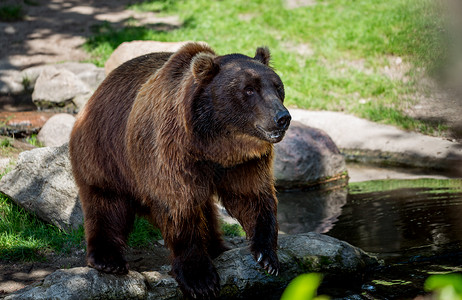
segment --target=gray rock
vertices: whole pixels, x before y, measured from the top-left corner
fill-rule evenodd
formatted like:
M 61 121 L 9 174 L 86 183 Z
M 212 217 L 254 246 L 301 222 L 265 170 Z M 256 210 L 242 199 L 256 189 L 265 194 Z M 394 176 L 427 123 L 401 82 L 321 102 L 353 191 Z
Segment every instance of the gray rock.
M 93 68 L 77 74 L 78 78 L 87 84 L 91 91 L 95 91 L 105 78 L 106 77 L 105 72 L 103 68 L 98 68 L 91 64 L 90 65 L 95 67 L 93 70 Z
M 12 294 L 4 299 L 36 299 L 70 299 L 76 300 L 91 299 L 146 299 L 147 291 L 144 276 L 137 272 L 131 272 L 123 277 L 119 276 L 99 273 L 97 270 L 85 267 L 66 269 L 58 270 L 46 277 L 41 285 L 37 287 L 27 287 L 18 293 Z
M 33 212 L 40 218 L 65 230 L 72 228 L 76 228 L 83 223 L 83 215 L 78 196 L 77 189 L 71 171 L 70 161 L 68 157 L 68 145 L 67 144 L 56 148 L 39 148 L 23 152 L 19 156 L 18 161 L 14 169 L 4 176 L 0 181 L 0 191 L 8 196 L 25 209 Z
M 345 174 L 346 167 L 344 158 L 335 144 L 329 136 L 324 131 L 304 125 L 298 122 L 292 121 L 284 139 L 279 143 L 275 145 L 275 153 L 274 172 L 276 179 L 276 185 L 280 188 L 298 188 L 312 185 L 334 177 L 340 177 Z
M 94 93 L 92 92 L 85 94 L 80 94 L 75 96 L 72 101 L 76 107 L 77 108 L 76 111 L 81 111 L 86 104 L 92 95 Z
M 33 100 L 39 108 L 46 109 L 60 107 L 66 107 L 68 111 L 77 111 L 82 108 L 91 95 L 105 78 L 104 68 L 99 68 L 90 63 L 66 62 L 66 63 L 36 66 L 28 68 L 20 72 L 17 71 L 11 79 L 17 85 L 21 85 L 23 90 L 34 90 L 33 96 Z
M 132 41 L 130 42 L 125 42 L 118 46 L 111 55 L 105 64 L 105 73 L 108 74 L 120 65 L 129 60 L 142 55 L 154 52 L 173 52 L 177 51 L 181 47 L 188 42 L 170 42 L 148 41 Z
M 323 272 L 326 277 L 347 279 L 360 278 L 364 273 L 366 268 L 378 263 L 376 259 L 370 256 L 361 250 L 349 244 L 327 236 L 314 233 L 296 235 L 280 236 L 278 254 L 281 265 L 279 276 L 268 276 L 255 262 L 247 248 L 236 248 L 222 254 L 214 262 L 220 277 L 221 290 L 220 299 L 232 299 L 255 296 L 264 298 L 277 292 L 291 280 L 299 274 L 307 272 Z M 182 295 L 175 280 L 169 276 L 165 270 L 139 273 L 132 271 L 127 276 L 117 276 L 100 273 L 90 268 L 76 268 L 67 270 L 59 270 L 46 277 L 41 285 L 28 287 L 6 297 L 5 300 L 22 299 L 76 299 L 80 300 L 91 299 L 182 299 Z
M 38 141 L 45 146 L 50 147 L 57 147 L 69 142 L 70 134 L 72 130 L 73 126 L 75 122 L 75 117 L 69 114 L 63 114 L 65 113 L 52 116 L 43 126 L 37 136 Z
M 320 111 L 310 111 L 299 109 L 290 109 L 291 118 L 306 125 L 324 130 L 332 139 L 350 161 L 385 164 L 391 166 L 430 168 L 447 172 L 452 172 L 458 176 L 462 176 L 462 148 L 460 143 L 449 141 L 443 138 L 428 136 L 418 133 L 401 130 L 393 126 L 376 123 L 340 112 Z
M 91 91 L 87 84 L 80 80 L 77 75 L 66 69 L 46 68 L 41 73 L 37 79 L 32 96 L 32 101 L 40 108 L 45 109 L 56 108 L 54 107 L 75 109 L 75 105 L 72 101 L 75 96 L 90 93 Z
M 105 78 L 104 70 L 103 68 L 99 68 L 94 65 L 90 63 L 67 62 L 65 63 L 46 65 L 36 66 L 25 69 L 17 75 L 16 81 L 19 82 L 28 81 L 30 90 L 34 88 L 37 80 L 41 73 L 45 70 L 52 69 L 63 70 L 67 70 L 71 72 L 77 76 L 81 80 L 88 85 L 88 86 L 93 92 Z

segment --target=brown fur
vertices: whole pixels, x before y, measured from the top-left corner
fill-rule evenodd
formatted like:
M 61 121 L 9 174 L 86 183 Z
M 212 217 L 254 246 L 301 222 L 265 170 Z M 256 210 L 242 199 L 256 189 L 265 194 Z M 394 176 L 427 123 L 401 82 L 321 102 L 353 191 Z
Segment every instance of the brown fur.
M 261 266 L 270 271 L 279 269 L 276 251 L 277 238 L 276 201 L 272 172 L 273 144 L 281 139 L 290 119 L 288 113 L 276 121 L 284 125 L 274 125 L 275 115 L 287 112 L 282 105 L 283 95 L 279 78 L 268 66 L 270 54 L 266 48 L 259 48 L 254 59 L 240 55 L 218 56 L 207 45 L 190 43 L 175 53 L 154 53 L 131 60 L 113 71 L 97 90 L 78 117 L 71 136 L 70 151 L 72 166 L 84 212 L 89 266 L 111 273 L 126 273 L 128 267 L 122 253 L 136 213 L 146 215 L 161 231 L 168 247 L 172 250 L 173 259 L 172 272 L 185 293 L 205 297 L 218 293 L 219 281 L 211 260 L 225 250 L 218 224 L 214 196 L 218 196 L 230 214 L 239 220 L 251 241 L 251 249 L 257 259 L 262 253 Z M 243 83 L 241 78 L 256 83 L 258 90 L 242 93 L 249 104 L 237 106 L 240 100 L 233 96 Z M 253 105 L 253 112 L 245 107 Z

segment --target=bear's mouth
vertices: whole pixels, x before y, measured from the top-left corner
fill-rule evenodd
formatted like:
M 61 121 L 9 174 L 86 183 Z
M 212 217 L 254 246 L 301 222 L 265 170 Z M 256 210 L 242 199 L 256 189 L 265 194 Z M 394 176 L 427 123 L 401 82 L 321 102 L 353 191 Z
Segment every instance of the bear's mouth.
M 266 130 L 262 127 L 258 125 L 255 126 L 263 139 L 269 142 L 274 143 L 280 142 L 283 138 L 285 134 L 286 130 L 280 130 L 268 131 Z

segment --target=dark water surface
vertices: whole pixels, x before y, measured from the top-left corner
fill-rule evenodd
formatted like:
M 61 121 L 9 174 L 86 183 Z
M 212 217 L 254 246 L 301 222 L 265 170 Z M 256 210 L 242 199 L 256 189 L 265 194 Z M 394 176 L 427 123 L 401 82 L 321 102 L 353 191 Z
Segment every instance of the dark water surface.
M 313 231 L 326 234 L 343 240 L 377 256 L 385 261 L 385 266 L 375 270 L 370 277 L 358 286 L 347 285 L 343 287 L 327 283 L 320 288 L 320 293 L 327 294 L 333 298 L 356 299 L 411 299 L 424 294 L 423 283 L 432 274 L 462 272 L 462 180 L 443 180 L 421 179 L 419 180 L 395 180 L 373 181 L 351 184 L 347 187 L 321 191 L 287 192 L 279 193 L 278 218 L 281 232 L 296 233 Z

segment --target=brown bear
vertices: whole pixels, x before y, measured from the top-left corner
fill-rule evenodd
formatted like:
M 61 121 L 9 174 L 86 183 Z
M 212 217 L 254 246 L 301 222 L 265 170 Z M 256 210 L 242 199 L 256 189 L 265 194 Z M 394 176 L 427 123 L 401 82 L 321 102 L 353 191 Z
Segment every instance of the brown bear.
M 283 105 L 284 88 L 280 78 L 269 65 L 270 55 L 268 48 L 258 48 L 253 58 L 240 54 L 217 56 L 208 45 L 200 43 L 189 43 L 175 53 L 153 53 L 136 58 L 115 69 L 98 88 L 77 118 L 70 140 L 70 155 L 74 174 L 84 212 L 88 265 L 103 272 L 121 274 L 128 273 L 128 265 L 123 256 L 123 250 L 137 213 L 144 216 L 161 230 L 165 241 L 172 253 L 172 273 L 183 292 L 194 297 L 213 297 L 219 290 L 219 278 L 211 260 L 227 249 L 222 240 L 214 199 L 218 196 L 227 211 L 241 223 L 250 241 L 250 249 L 257 262 L 271 274 L 277 274 L 279 267 L 276 251 L 278 226 L 276 217 L 277 207 L 272 169 L 273 144 L 281 141 L 290 123 L 290 114 Z

